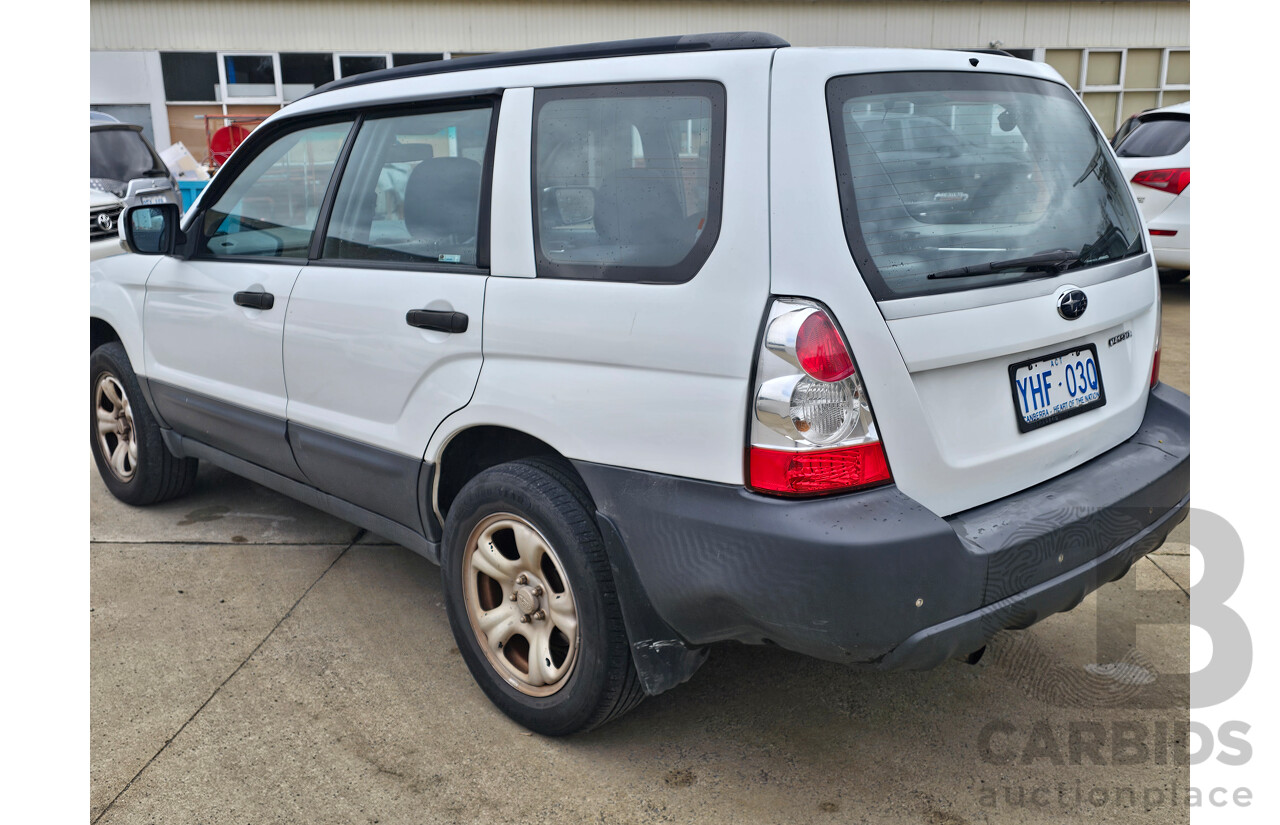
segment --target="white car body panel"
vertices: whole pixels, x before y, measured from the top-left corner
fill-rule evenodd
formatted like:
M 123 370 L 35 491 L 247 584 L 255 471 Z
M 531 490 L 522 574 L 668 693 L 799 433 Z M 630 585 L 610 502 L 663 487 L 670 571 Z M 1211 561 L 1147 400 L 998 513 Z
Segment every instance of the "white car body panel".
M 910 497 L 943 516 L 1005 496 L 1062 473 L 1107 450 L 1132 435 L 1143 418 L 1155 338 L 1157 280 L 1152 268 L 1087 287 L 1091 310 L 1078 322 L 1058 317 L 1055 298 L 1067 286 L 1125 268 L 1125 263 L 1016 284 L 876 303 L 852 259 L 842 224 L 825 90 L 828 78 L 864 70 L 925 69 L 969 70 L 970 53 L 782 49 L 775 58 L 771 156 L 772 196 L 771 256 L 773 293 L 815 298 L 826 303 L 844 329 L 861 372 L 896 484 Z M 1108 400 L 1102 407 L 1024 434 L 1017 429 L 1008 366 L 1084 342 L 1096 343 Z M 979 57 L 981 71 L 1018 73 L 1062 82 L 1048 66 L 986 55 Z M 1125 330 L 1132 336 L 1113 348 L 1107 341 Z
M 204 259 L 183 260 L 162 256 L 148 279 L 145 310 L 145 374 L 152 380 L 189 390 L 247 409 L 283 419 L 287 410 L 282 352 L 284 323 L 289 296 L 301 268 L 298 264 Z M 237 291 L 267 291 L 275 297 L 274 308 L 266 310 L 241 307 L 232 300 Z
M 90 316 L 105 322 L 117 333 L 138 375 L 145 375 L 143 352 L 143 329 L 142 322 L 147 277 L 161 259 L 134 255 L 116 255 L 91 261 L 89 283 Z
M 714 54 L 674 54 L 651 58 L 624 58 L 514 70 L 540 86 L 574 83 L 697 78 L 721 82 L 726 88 L 726 132 L 723 211 L 718 242 L 696 277 L 684 284 L 659 285 L 536 278 L 527 204 L 530 190 L 527 161 L 511 162 L 512 190 L 522 189 L 523 206 L 495 209 L 493 237 L 500 238 L 499 223 L 507 215 L 522 226 L 493 251 L 494 272 L 510 277 L 490 277 L 486 296 L 483 367 L 471 404 L 448 418 L 431 440 L 426 458 L 435 461 L 453 435 L 473 425 L 500 425 L 520 430 L 547 442 L 569 458 L 737 485 L 744 484 L 745 425 L 753 354 L 768 293 L 768 271 L 761 240 L 768 237 L 768 180 L 760 172 L 767 164 L 768 108 L 757 103 L 768 98 L 771 51 L 752 50 Z M 530 118 L 522 103 L 510 109 L 519 118 L 508 131 L 506 104 L 500 134 L 500 154 L 513 158 L 530 158 Z M 506 77 L 513 69 L 496 69 L 474 74 Z M 500 202 L 498 173 L 495 169 L 495 203 Z
M 534 272 L 529 263 L 534 260 L 531 173 L 531 154 L 528 148 L 532 126 L 533 88 L 507 89 L 502 99 L 496 136 L 497 147 L 524 146 L 524 151 L 500 151 L 495 154 L 492 183 L 490 249 L 490 275 L 503 277 L 534 277 Z
M 284 327 L 284 371 L 288 384 L 287 418 L 291 421 L 420 460 L 432 431 L 447 414 L 467 404 L 480 371 L 486 275 L 311 265 L 303 268 L 291 295 Z M 449 333 L 412 327 L 406 323 L 406 313 L 413 309 L 459 311 L 470 316 L 466 333 Z

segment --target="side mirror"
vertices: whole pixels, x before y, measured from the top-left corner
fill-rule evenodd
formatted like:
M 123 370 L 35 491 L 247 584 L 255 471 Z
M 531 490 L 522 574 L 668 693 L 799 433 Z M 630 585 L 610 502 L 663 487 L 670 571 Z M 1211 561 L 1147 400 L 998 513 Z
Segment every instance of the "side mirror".
M 553 225 L 558 227 L 571 226 L 590 222 L 594 218 L 595 204 L 595 191 L 591 187 L 569 186 L 561 186 L 544 189 L 542 211 Z
M 130 252 L 143 255 L 172 255 L 182 238 L 180 230 L 181 211 L 177 205 L 170 203 L 132 206 L 126 209 L 120 223 L 120 232 L 126 249 Z

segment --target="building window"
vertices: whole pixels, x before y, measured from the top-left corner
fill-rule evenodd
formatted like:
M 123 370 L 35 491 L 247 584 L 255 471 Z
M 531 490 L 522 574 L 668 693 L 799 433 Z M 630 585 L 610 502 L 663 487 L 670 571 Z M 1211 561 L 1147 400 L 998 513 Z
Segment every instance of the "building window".
M 220 100 L 228 102 L 280 102 L 280 80 L 278 55 L 271 53 L 253 54 L 221 53 L 222 87 Z
M 280 53 L 280 60 L 283 101 L 290 102 L 300 98 L 335 79 L 335 69 L 331 53 Z
M 445 58 L 445 53 L 393 53 L 392 58 L 393 66 L 401 66 L 438 61 Z
M 162 52 L 160 56 L 163 82 L 166 100 L 172 102 L 212 102 L 218 100 L 219 76 L 217 54 L 212 52 Z
M 373 54 L 335 53 L 334 58 L 334 67 L 338 77 L 347 77 L 371 71 L 385 69 L 390 66 L 390 55 L 384 53 Z

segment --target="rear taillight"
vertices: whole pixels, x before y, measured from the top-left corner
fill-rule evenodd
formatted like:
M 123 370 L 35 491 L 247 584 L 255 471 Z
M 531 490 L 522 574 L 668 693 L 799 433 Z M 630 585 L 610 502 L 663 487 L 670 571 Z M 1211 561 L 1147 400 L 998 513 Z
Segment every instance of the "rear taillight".
M 754 385 L 747 482 L 754 490 L 789 495 L 812 495 L 851 490 L 892 480 L 864 387 L 849 350 L 830 313 L 813 303 L 797 299 L 777 299 L 771 306 L 758 361 Z
M 1140 171 L 1131 178 L 1133 183 L 1168 192 L 1175 195 L 1180 194 L 1190 183 L 1190 168 L 1171 168 Z
M 1149 229 L 1149 234 L 1154 237 L 1171 237 L 1177 235 L 1177 230 L 1157 229 Z

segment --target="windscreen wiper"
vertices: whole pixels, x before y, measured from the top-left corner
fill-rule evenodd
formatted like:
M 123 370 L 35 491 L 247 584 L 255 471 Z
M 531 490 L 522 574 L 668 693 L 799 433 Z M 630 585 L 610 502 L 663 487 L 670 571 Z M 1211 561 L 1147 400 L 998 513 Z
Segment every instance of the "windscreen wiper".
M 929 274 L 927 279 L 940 279 L 978 276 L 1016 269 L 1025 269 L 1031 271 L 1043 271 L 1051 274 L 1059 272 L 1080 259 L 1079 253 L 1064 249 L 1056 249 L 1034 255 L 1000 261 L 995 261 L 953 268 Z

